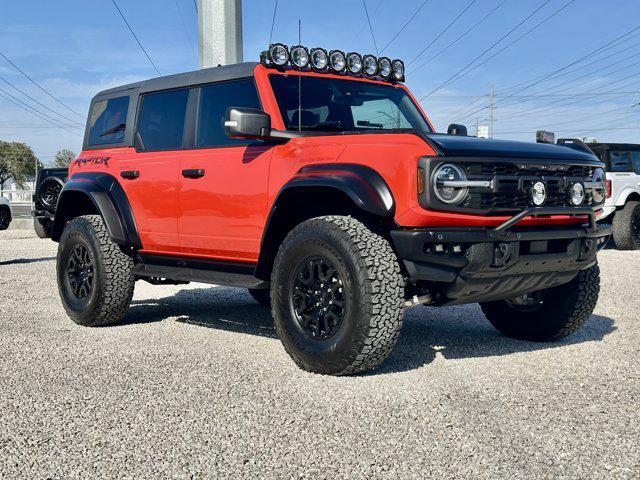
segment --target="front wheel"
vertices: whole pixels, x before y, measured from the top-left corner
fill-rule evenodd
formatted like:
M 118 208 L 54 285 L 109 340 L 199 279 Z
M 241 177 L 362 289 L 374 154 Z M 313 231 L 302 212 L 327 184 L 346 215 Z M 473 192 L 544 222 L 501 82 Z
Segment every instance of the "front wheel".
M 512 299 L 481 303 L 481 307 L 486 317 L 497 330 L 510 337 L 532 341 L 548 341 L 559 340 L 579 330 L 586 322 L 591 315 L 596 305 L 599 292 L 599 267 L 595 265 L 580 272 L 571 282 L 555 287 L 523 295 Z
M 42 218 L 34 218 L 34 229 L 37 236 L 41 239 L 46 239 L 51 238 L 52 225 L 52 221 L 50 219 Z
M 290 232 L 281 246 L 274 264 L 271 283 L 273 312 L 276 330 L 287 352 L 299 367 L 311 372 L 333 375 L 351 374 L 375 368 L 383 362 L 398 340 L 402 324 L 404 300 L 403 292 L 404 282 L 397 259 L 388 241 L 354 218 L 341 216 L 324 216 L 305 221 Z
M 95 327 L 117 323 L 124 317 L 133 295 L 135 279 L 132 273 L 133 260 L 123 252 L 112 240 L 101 217 L 97 215 L 89 215 L 75 218 L 68 223 L 64 229 L 58 248 L 57 265 L 57 277 L 59 290 L 63 305 L 70 318 L 79 325 Z

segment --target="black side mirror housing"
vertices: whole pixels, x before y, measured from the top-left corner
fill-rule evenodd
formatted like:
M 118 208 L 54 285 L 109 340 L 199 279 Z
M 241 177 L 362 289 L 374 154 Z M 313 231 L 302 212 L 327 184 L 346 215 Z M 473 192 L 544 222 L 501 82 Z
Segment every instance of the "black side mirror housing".
M 271 120 L 270 115 L 263 111 L 258 109 L 248 108 L 232 107 L 227 109 L 224 125 L 226 136 L 233 138 L 258 139 L 270 138 L 271 134 Z
M 447 131 L 448 134 L 451 135 L 467 136 L 468 135 L 467 128 L 465 125 L 457 124 L 450 124 Z

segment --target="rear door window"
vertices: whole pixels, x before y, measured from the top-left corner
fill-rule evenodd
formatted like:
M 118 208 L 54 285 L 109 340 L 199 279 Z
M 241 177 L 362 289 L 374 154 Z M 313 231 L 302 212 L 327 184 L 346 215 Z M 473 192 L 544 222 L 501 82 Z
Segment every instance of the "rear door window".
M 89 120 L 89 134 L 88 145 L 94 145 L 118 144 L 123 142 L 126 128 L 128 107 L 129 107 L 129 96 L 124 96 L 95 102 L 92 107 Z
M 253 78 L 237 80 L 215 84 L 202 87 L 198 112 L 196 139 L 196 147 L 201 148 L 212 147 L 241 146 L 256 142 L 254 140 L 233 139 L 226 136 L 224 130 L 224 123 L 227 109 L 231 107 L 261 108 Z
M 138 130 L 145 151 L 172 150 L 182 149 L 185 119 L 189 90 L 185 89 L 157 93 L 147 94 L 142 97 L 138 123 Z
M 632 151 L 620 150 L 610 150 L 610 172 L 633 172 Z

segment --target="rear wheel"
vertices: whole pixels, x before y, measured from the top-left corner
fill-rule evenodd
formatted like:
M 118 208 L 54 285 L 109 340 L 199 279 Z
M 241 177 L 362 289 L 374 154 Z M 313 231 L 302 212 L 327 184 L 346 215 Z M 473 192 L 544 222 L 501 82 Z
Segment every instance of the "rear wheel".
M 264 306 L 270 308 L 271 306 L 270 291 L 269 287 L 264 289 L 248 289 L 249 293 L 256 302 Z
M 577 276 L 570 282 L 559 286 L 523 295 L 512 299 L 481 303 L 481 307 L 486 317 L 497 330 L 510 337 L 533 341 L 551 341 L 563 338 L 577 331 L 584 325 L 596 306 L 599 292 L 599 269 L 596 265 L 579 272 Z
M 42 239 L 46 239 L 51 238 L 52 221 L 50 219 L 42 218 L 34 218 L 34 229 L 37 236 Z
M 57 262 L 57 278 L 60 295 L 65 309 L 70 318 L 79 325 L 94 327 L 117 323 L 124 317 L 133 295 L 135 280 L 132 273 L 133 261 L 112 241 L 100 216 L 96 215 L 76 217 L 66 225 L 59 244 Z
M 11 213 L 9 209 L 5 207 L 0 207 L 0 231 L 8 229 L 11 221 Z
M 351 374 L 374 368 L 381 364 L 396 344 L 402 325 L 404 283 L 396 257 L 388 241 L 370 230 L 358 220 L 341 216 L 324 216 L 305 221 L 291 231 L 279 249 L 272 274 L 271 295 L 276 330 L 287 352 L 298 366 L 311 372 L 334 375 Z
M 616 245 L 617 249 L 624 250 L 636 250 L 640 248 L 640 201 L 628 201 L 621 210 L 617 211 L 613 219 L 612 226 L 612 235 Z

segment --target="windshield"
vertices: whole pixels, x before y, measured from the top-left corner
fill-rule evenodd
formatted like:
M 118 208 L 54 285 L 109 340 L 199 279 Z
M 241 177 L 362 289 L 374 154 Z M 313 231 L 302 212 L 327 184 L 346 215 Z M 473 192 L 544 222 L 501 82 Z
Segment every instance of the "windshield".
M 389 85 L 383 85 L 359 81 L 328 78 L 291 75 L 271 75 L 270 80 L 284 122 L 286 130 L 298 130 L 299 126 L 305 131 L 327 131 L 346 132 L 370 130 L 417 130 L 425 132 L 431 132 L 429 125 L 405 90 Z M 299 77 L 300 85 L 301 108 L 299 111 Z

